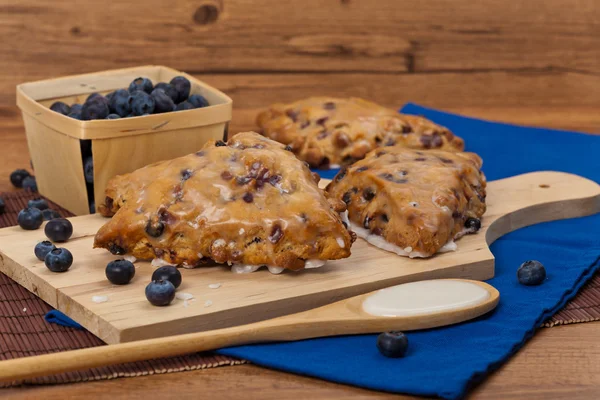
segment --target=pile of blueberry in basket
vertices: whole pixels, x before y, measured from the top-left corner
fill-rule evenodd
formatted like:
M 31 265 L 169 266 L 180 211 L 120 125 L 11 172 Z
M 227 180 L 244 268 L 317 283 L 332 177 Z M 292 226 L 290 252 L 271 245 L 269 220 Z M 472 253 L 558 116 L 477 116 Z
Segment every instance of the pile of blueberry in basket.
M 168 83 L 164 82 L 157 83 L 155 87 L 149 78 L 140 77 L 133 80 L 127 89 L 119 89 L 104 96 L 98 93 L 93 93 L 88 96 L 84 104 L 74 104 L 70 106 L 64 102 L 58 101 L 52 104 L 50 109 L 59 113 L 78 120 L 120 119 L 162 113 L 208 107 L 209 103 L 206 98 L 199 94 L 190 95 L 191 85 L 190 81 L 182 76 L 177 76 Z

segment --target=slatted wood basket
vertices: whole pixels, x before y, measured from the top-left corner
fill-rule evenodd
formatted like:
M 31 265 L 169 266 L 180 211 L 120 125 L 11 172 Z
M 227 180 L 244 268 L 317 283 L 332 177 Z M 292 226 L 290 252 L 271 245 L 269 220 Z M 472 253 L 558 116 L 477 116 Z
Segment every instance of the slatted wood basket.
M 22 112 L 29 149 L 40 193 L 61 206 L 78 215 L 90 214 L 89 200 L 93 197 L 102 201 L 107 181 L 115 175 L 126 173 L 155 162 L 185 155 L 198 150 L 206 141 L 225 138 L 232 111 L 232 101 L 227 95 L 187 74 L 162 66 L 143 66 L 60 78 L 22 84 L 17 86 L 17 104 Z M 187 77 L 192 85 L 191 94 L 201 94 L 209 101 L 210 107 L 123 119 L 82 121 L 71 118 L 50 110 L 49 106 L 56 101 L 63 101 L 68 104 L 77 103 L 83 104 L 88 95 L 94 92 L 105 94 L 121 88 L 127 88 L 131 81 L 139 76 L 151 79 L 153 83 L 166 82 L 179 75 Z M 86 187 L 82 157 L 81 140 L 91 140 L 94 169 L 94 188 Z

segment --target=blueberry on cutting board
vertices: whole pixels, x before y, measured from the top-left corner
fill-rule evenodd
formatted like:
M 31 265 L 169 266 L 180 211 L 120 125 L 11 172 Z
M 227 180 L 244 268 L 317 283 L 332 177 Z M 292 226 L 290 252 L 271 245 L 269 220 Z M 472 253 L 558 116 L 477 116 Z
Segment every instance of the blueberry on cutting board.
M 401 332 L 397 331 L 392 331 L 390 332 L 385 332 L 380 334 L 377 339 L 377 347 L 381 354 L 387 357 L 394 358 L 399 358 L 404 356 L 408 348 L 408 340 L 405 334 Z
M 129 261 L 121 259 L 109 262 L 106 267 L 105 272 L 107 279 L 112 283 L 116 285 L 121 285 L 128 284 L 133 278 L 135 274 L 135 268 L 133 264 Z
M 44 209 L 46 210 L 42 210 L 43 219 L 47 221 L 49 221 L 57 218 L 61 218 L 61 216 L 57 211 L 50 209 Z
M 530 260 L 522 264 L 517 271 L 517 276 L 519 283 L 528 286 L 535 286 L 539 285 L 545 281 L 546 277 L 546 272 L 545 268 L 541 262 L 534 260 Z
M 176 289 L 181 285 L 182 280 L 182 276 L 179 270 L 174 266 L 162 266 L 155 270 L 152 276 L 152 281 L 168 280 L 173 284 Z
M 71 266 L 73 262 L 73 257 L 69 250 L 62 248 L 57 248 L 50 251 L 46 256 L 44 261 L 47 268 L 53 272 L 64 272 L 68 270 Z
M 70 221 L 66 219 L 61 218 L 49 220 L 45 227 L 44 231 L 47 237 L 54 242 L 64 242 L 68 240 L 71 236 L 73 232 L 73 227 Z
M 175 296 L 175 287 L 170 281 L 166 280 L 160 280 L 156 281 L 153 281 L 148 284 L 145 290 L 145 294 L 148 300 L 152 305 L 157 306 L 166 306 L 171 303 Z
M 46 256 L 48 253 L 57 248 L 49 241 L 42 241 L 37 244 L 34 249 L 34 253 L 37 258 L 41 261 L 44 261 Z

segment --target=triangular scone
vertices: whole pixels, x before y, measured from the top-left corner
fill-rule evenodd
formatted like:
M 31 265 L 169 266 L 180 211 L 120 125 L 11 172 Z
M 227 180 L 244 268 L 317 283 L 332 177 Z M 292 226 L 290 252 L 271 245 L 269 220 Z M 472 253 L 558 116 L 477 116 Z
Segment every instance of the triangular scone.
M 296 270 L 322 263 L 318 261 L 344 258 L 350 256 L 350 248 L 355 236 L 344 226 L 339 214 L 346 209 L 342 201 L 327 198 L 326 193 L 317 186 L 318 176 L 312 174 L 306 165 L 280 144 L 253 132 L 245 132 L 235 136 L 227 143 L 220 141 L 207 143 L 200 152 L 172 160 L 151 165 L 129 174 L 116 177 L 108 183 L 106 202 L 99 209 L 104 216 L 115 215 L 96 234 L 94 246 L 108 249 L 115 254 L 129 254 L 142 259 L 160 258 L 168 263 L 194 266 L 211 259 L 220 263 L 225 262 L 253 267 L 263 265 Z
M 331 165 L 347 165 L 363 158 L 370 151 L 378 147 L 398 145 L 415 149 L 438 149 L 450 151 L 461 151 L 465 148 L 463 140 L 455 136 L 447 129 L 421 117 L 400 114 L 396 111 L 359 98 L 346 98 L 312 97 L 289 104 L 275 104 L 257 116 L 257 123 L 265 136 L 285 144 L 289 144 L 296 155 L 301 159 L 306 161 L 313 167 L 327 168 Z
M 428 257 L 439 251 L 456 249 L 453 240 L 465 234 L 479 230 L 480 218 L 485 213 L 486 179 L 480 169 L 483 161 L 474 153 L 455 153 L 436 150 L 424 152 L 395 146 L 370 152 L 366 158 L 339 172 L 326 189 L 331 196 L 346 202 L 352 230 L 372 244 L 395 253 L 412 257 Z

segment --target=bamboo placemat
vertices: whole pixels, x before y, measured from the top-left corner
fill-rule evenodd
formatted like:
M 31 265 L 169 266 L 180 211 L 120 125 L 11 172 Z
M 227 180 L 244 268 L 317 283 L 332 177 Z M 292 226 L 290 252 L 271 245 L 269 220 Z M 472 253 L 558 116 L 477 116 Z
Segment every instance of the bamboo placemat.
M 86 330 L 65 327 L 45 322 L 44 315 L 53 308 L 5 275 L 0 272 L 0 356 L 2 360 L 104 345 L 106 344 Z M 22 384 L 51 384 L 68 383 L 175 372 L 241 364 L 246 361 L 211 353 L 195 353 L 182 356 L 131 363 L 68 373 L 30 380 L 5 384 L 0 384 L 0 388 Z M 0 227 L 16 225 L 18 212 L 27 206 L 27 201 L 36 197 L 42 197 L 26 191 L 0 194 L 5 201 L 7 210 L 0 217 Z M 49 201 L 49 205 L 63 216 L 73 216 L 68 211 Z
M 68 350 L 105 345 L 102 341 L 88 331 L 65 327 L 45 322 L 44 315 L 53 308 L 6 276 L 0 273 L 0 359 L 8 359 Z M 0 384 L 0 388 L 22 384 L 54 384 L 118 378 L 201 369 L 227 365 L 234 365 L 246 363 L 246 361 L 210 353 L 196 353 L 183 356 L 97 368 L 7 384 Z M 544 327 L 600 320 L 600 275 L 596 275 L 579 293 L 575 298 L 543 325 Z M 24 191 L 0 194 L 6 204 L 6 213 L 0 216 L 0 228 L 15 225 L 18 212 L 26 206 L 28 200 L 40 196 Z M 57 210 L 62 216 L 73 216 L 67 211 L 49 201 L 50 208 Z

